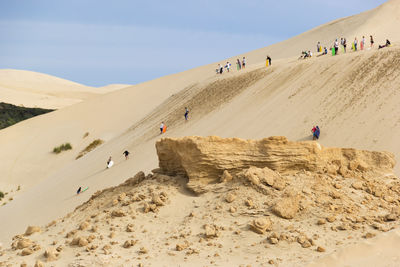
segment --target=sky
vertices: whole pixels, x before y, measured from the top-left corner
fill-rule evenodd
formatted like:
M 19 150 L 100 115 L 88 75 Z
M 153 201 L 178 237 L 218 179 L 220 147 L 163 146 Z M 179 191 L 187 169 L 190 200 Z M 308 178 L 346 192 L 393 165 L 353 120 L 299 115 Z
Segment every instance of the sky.
M 213 0 L 190 1 L 186 0 L 149 0 L 145 1 L 125 0 L 0 0 L 0 69 L 18 69 L 29 70 L 48 74 L 91 86 L 102 86 L 115 83 L 135 84 L 218 61 L 282 41 L 335 19 L 356 14 L 373 8 L 385 2 L 385 0 L 337 0 L 333 1 L 307 0 L 298 1 L 292 0 Z

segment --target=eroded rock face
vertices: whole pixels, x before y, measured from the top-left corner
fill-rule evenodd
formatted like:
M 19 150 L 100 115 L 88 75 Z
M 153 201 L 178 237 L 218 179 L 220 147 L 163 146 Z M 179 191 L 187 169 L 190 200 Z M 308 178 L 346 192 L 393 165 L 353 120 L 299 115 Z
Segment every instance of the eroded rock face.
M 159 160 L 160 172 L 169 175 L 181 175 L 189 178 L 188 187 L 200 193 L 204 190 L 201 185 L 217 182 L 226 170 L 233 176 L 246 169 L 253 167 L 262 169 L 266 167 L 281 174 L 305 170 L 305 171 L 338 174 L 353 172 L 363 172 L 371 170 L 391 172 L 395 163 L 393 154 L 386 152 L 379 152 L 360 150 L 349 148 L 325 148 L 315 141 L 292 142 L 285 137 L 271 137 L 258 140 L 245 140 L 237 138 L 222 138 L 214 136 L 206 137 L 199 137 L 195 136 L 180 138 L 163 138 L 155 143 Z M 272 183 L 274 179 L 272 177 L 265 180 L 266 184 Z

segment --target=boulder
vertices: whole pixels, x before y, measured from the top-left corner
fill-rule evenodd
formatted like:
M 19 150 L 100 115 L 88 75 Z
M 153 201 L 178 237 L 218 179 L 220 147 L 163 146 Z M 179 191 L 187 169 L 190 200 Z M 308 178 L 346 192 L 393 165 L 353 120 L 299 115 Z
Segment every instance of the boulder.
M 233 177 L 232 176 L 229 172 L 228 170 L 224 170 L 224 171 L 220 178 L 220 182 L 227 182 L 232 181 Z
M 297 197 L 285 197 L 277 201 L 272 210 L 277 215 L 285 219 L 293 219 L 296 215 L 299 209 L 299 198 Z
M 25 248 L 21 251 L 21 255 L 24 256 L 31 255 L 33 252 L 33 250 L 29 248 Z
M 56 250 L 52 248 L 47 248 L 49 249 L 46 249 L 44 253 L 44 257 L 45 257 L 47 262 L 52 261 L 54 261 L 58 259 L 59 252 Z
M 272 221 L 268 218 L 256 218 L 258 219 L 254 219 L 249 225 L 251 230 L 259 234 L 263 234 L 267 231 L 270 231 L 272 228 Z

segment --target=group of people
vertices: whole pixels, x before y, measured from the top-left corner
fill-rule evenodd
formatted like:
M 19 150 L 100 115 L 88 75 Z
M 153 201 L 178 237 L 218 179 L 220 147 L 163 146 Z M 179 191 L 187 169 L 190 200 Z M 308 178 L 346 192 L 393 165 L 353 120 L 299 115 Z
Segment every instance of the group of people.
M 111 168 L 114 164 L 111 155 L 107 161 L 107 167 L 106 167 L 107 169 Z M 129 156 L 130 152 L 126 150 L 123 153 L 124 156 L 127 161 L 129 158 Z
M 319 126 L 314 126 L 311 131 L 312 132 L 313 140 L 318 140 L 320 135 L 320 130 Z
M 227 72 L 230 72 L 231 66 L 231 64 L 228 60 L 224 66 L 223 66 L 220 64 L 218 64 L 218 68 L 216 69 L 216 73 L 218 74 L 222 74 L 224 71 L 225 68 Z M 237 64 L 237 70 L 245 69 L 246 65 L 246 59 L 244 56 L 241 62 L 240 59 L 237 59 L 236 66 Z
M 114 164 L 114 163 L 111 156 L 110 156 L 107 161 L 106 165 L 106 169 L 107 169 L 111 168 Z M 82 193 L 88 189 L 88 187 L 87 187 L 84 189 L 81 188 L 83 187 L 79 187 L 77 191 L 75 192 L 79 195 L 81 193 Z M 129 158 L 129 156 L 130 152 L 126 150 L 123 152 L 123 156 L 124 155 L 126 160 L 130 159 Z
M 335 39 L 333 46 L 330 47 L 331 52 L 332 50 L 332 55 L 337 55 L 339 52 L 339 48 L 341 45 L 343 53 L 347 53 L 347 42 L 346 38 L 340 38 L 340 44 L 338 39 Z M 362 36 L 362 39 L 359 41 L 356 36 L 354 40 L 351 44 L 351 48 L 353 51 L 364 50 L 366 49 L 366 40 L 365 36 Z M 328 51 L 325 46 L 323 50 L 320 42 L 318 42 L 317 45 L 317 52 L 321 52 L 323 53 L 319 55 L 325 55 L 329 52 Z M 311 57 L 312 53 L 309 51 L 303 51 L 302 54 L 301 58 Z M 368 50 L 374 47 L 374 39 L 372 35 L 370 35 L 369 41 L 370 45 L 368 49 Z M 379 45 L 379 49 L 390 46 L 391 45 L 390 41 L 386 38 L 386 43 L 383 45 Z
M 167 127 L 163 121 L 162 121 L 160 125 L 160 134 L 162 134 L 166 132 L 167 128 Z M 189 111 L 188 107 L 185 107 L 185 110 L 184 115 L 185 121 L 188 121 L 189 119 Z

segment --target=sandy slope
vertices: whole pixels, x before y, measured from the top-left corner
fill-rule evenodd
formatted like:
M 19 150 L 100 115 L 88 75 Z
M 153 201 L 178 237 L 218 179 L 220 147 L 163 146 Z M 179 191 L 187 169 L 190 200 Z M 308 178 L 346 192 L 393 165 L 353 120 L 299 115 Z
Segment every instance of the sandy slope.
M 3 102 L 30 107 L 37 107 L 57 109 L 74 104 L 98 95 L 120 89 L 130 85 L 113 85 L 97 88 L 86 86 L 70 81 L 49 75 L 30 71 L 7 69 L 0 69 L 0 98 Z
M 234 72 L 220 76 L 214 74 L 215 64 L 172 75 L 97 97 L 21 123 L 0 132 L 0 161 L 4 167 L 0 169 L 0 186 L 8 191 L 22 185 L 22 192 L 14 196 L 14 200 L 0 208 L 1 223 L 0 240 L 8 243 L 11 236 L 24 230 L 28 224 L 43 224 L 72 210 L 95 191 L 121 182 L 140 170 L 148 171 L 158 166 L 153 143 L 159 138 L 158 125 L 163 119 L 169 127 L 166 136 L 205 135 L 218 135 L 226 137 L 258 138 L 273 135 L 284 135 L 293 140 L 304 140 L 309 138 L 309 131 L 314 124 L 319 124 L 322 130 L 321 143 L 328 146 L 338 146 L 391 151 L 398 157 L 400 153 L 400 143 L 396 139 L 400 132 L 400 125 L 397 117 L 392 115 L 400 112 L 398 85 L 400 81 L 399 59 L 400 51 L 396 46 L 390 49 L 365 51 L 336 56 L 315 57 L 309 60 L 299 61 L 291 57 L 298 55 L 302 49 L 314 50 L 317 41 L 330 42 L 336 37 L 345 35 L 350 42 L 351 36 L 372 33 L 376 34 L 376 44 L 381 42 L 389 34 L 392 41 L 400 41 L 400 36 L 397 30 L 399 2 L 393 0 L 374 10 L 324 25 L 281 43 L 246 54 L 250 65 L 246 71 Z M 80 150 L 97 138 L 105 140 L 105 144 L 79 160 L 73 160 Z M 52 148 L 69 141 L 75 149 L 56 156 L 51 153 Z M 76 198 L 73 193 L 79 185 L 90 186 L 89 194 Z M 270 69 L 262 68 L 266 52 L 274 58 L 273 65 Z M 110 154 L 114 157 L 117 166 L 105 171 L 105 162 Z M 189 122 L 183 122 L 183 109 L 187 104 L 191 110 Z M 133 160 L 124 161 L 121 154 L 126 148 L 133 153 Z M 87 131 L 90 136 L 82 138 Z M 395 170 L 399 175 L 399 165 Z

